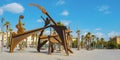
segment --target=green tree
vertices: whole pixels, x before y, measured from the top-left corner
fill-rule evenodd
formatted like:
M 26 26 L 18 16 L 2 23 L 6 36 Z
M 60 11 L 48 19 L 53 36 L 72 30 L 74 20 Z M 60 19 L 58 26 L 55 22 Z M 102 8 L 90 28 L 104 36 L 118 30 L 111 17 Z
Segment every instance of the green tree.
M 63 26 L 65 25 L 61 22 L 57 22 L 57 25 L 59 26 Z
M 101 48 L 104 48 L 104 41 L 105 43 L 104 38 L 101 38 L 100 40 L 101 44 Z
M 75 48 L 77 47 L 77 37 L 76 40 L 75 39 L 72 43 L 72 47 Z
M 85 40 L 84 42 L 85 38 L 84 40 L 84 35 L 82 35 L 81 38 L 81 47 L 84 48 L 85 46 Z
M 85 37 L 87 44 L 87 48 L 86 46 L 87 50 L 89 50 L 91 46 L 90 47 L 91 39 L 91 34 L 92 33 L 88 32 Z
M 36 34 L 32 34 L 32 47 L 36 47 L 34 46 L 35 44 L 35 38 Z
M 79 51 L 80 49 L 80 30 L 76 30 L 78 31 L 76 32 L 78 36 L 77 39 L 77 47 Z
M 93 49 L 95 47 L 95 43 L 94 40 L 96 36 L 94 35 L 91 36 L 92 44 Z
M 9 42 L 8 44 L 10 47 L 12 37 L 12 33 L 13 29 L 11 28 L 8 29 L 8 30 L 10 33 L 9 40 L 8 38 Z
M 1 50 L 2 51 L 3 51 L 4 43 L 4 36 L 3 25 L 5 19 L 3 17 L 1 20 L 1 28 L 2 36 L 2 40 L 1 47 L 2 45 Z
M 100 41 L 98 37 L 96 39 L 96 48 L 100 48 L 100 47 L 99 44 L 100 46 Z
M 8 43 L 9 45 L 8 39 L 8 35 L 9 29 L 8 31 L 10 24 L 9 20 L 8 22 L 7 20 L 4 25 L 5 27 L 6 25 L 6 29 L 7 37 L 7 44 L 6 45 L 8 49 L 9 47 L 9 46 Z
M 107 48 L 111 49 L 115 49 L 118 48 L 118 44 L 114 41 L 108 41 L 107 46 Z

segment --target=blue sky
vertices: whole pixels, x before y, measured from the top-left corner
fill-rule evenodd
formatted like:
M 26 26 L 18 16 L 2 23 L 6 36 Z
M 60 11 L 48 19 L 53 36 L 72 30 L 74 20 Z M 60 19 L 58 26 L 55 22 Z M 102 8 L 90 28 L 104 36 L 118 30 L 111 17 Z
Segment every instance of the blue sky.
M 20 14 L 24 15 L 25 19 L 24 17 L 23 21 L 25 24 L 26 31 L 27 30 L 29 30 L 42 27 L 43 25 L 43 23 L 40 17 L 40 16 L 44 16 L 45 17 L 43 13 L 35 7 L 32 7 L 28 5 L 31 3 L 33 3 L 38 4 L 44 7 L 57 23 L 58 22 L 60 21 L 63 22 L 66 26 L 70 25 L 71 30 L 73 31 L 72 33 L 75 38 L 76 36 L 76 31 L 78 28 L 81 32 L 81 34 L 86 34 L 86 32 L 92 32 L 90 33 L 94 34 L 99 37 L 103 37 L 108 40 L 110 36 L 116 36 L 120 35 L 120 24 L 119 26 L 120 20 L 120 0 L 4 0 L 0 1 L 0 18 L 4 17 L 8 22 L 9 20 L 11 24 L 11 28 L 13 28 L 15 32 L 15 26 L 18 22 L 18 18 Z

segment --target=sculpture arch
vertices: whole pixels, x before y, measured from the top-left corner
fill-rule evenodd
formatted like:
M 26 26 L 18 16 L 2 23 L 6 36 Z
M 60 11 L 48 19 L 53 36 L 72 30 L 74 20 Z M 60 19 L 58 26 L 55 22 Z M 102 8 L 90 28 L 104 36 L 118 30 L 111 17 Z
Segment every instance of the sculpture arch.
M 57 41 L 63 46 L 65 51 L 68 56 L 70 51 L 72 54 L 73 52 L 69 49 L 68 44 L 68 42 L 67 42 L 70 31 L 67 31 L 69 30 L 65 27 L 67 26 L 61 26 L 57 25 L 57 24 L 50 16 L 44 8 L 40 8 L 42 7 L 36 4 L 30 4 L 31 6 L 35 6 L 39 8 L 41 11 L 42 9 L 42 11 L 49 19 L 49 20 L 42 18 L 45 22 L 45 23 L 44 27 L 32 30 L 22 33 L 16 34 L 12 34 L 11 44 L 10 48 L 10 52 L 13 52 L 15 47 L 16 47 L 19 42 L 31 35 L 37 32 L 41 32 L 39 36 L 38 45 L 37 49 L 39 53 L 39 51 L 41 46 L 40 41 L 41 38 L 40 38 L 43 34 L 43 33 L 46 28 L 50 28 L 50 27 L 54 29 L 57 33 L 57 36 L 49 36 L 47 37 L 50 42 L 50 39 L 51 37 L 55 39 Z M 50 24 L 51 21 L 53 24 Z M 57 38 L 55 37 L 59 37 L 59 39 Z M 43 45 L 45 42 L 47 41 L 43 42 Z M 50 46 L 49 48 L 51 48 Z M 49 52 L 51 52 L 50 50 Z

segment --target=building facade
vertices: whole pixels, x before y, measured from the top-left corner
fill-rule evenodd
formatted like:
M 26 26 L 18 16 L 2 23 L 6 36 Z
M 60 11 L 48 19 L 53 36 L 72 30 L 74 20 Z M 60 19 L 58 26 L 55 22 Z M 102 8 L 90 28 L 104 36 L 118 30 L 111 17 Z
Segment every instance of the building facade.
M 109 40 L 114 41 L 119 45 L 120 45 L 120 36 L 115 36 L 117 37 L 114 37 Z
M 115 42 L 118 46 L 120 49 L 120 36 L 117 36 L 110 38 L 110 42 L 111 41 Z

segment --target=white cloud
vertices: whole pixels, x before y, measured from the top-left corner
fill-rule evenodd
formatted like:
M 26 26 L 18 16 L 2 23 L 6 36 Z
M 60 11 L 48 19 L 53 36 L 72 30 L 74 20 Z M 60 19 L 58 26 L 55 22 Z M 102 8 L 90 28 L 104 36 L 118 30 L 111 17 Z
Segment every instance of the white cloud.
M 3 13 L 3 9 L 0 8 L 0 15 L 4 14 Z
M 104 14 L 110 14 L 112 12 L 108 11 L 105 11 Z
M 84 35 L 84 36 L 91 30 L 87 29 L 80 29 L 80 35 Z
M 106 14 L 110 14 L 111 13 L 110 8 L 108 5 L 103 5 L 99 7 L 98 10 L 98 11 L 103 13 Z
M 4 10 L 9 12 L 16 13 L 23 13 L 24 9 L 23 6 L 18 3 L 10 3 L 12 4 L 8 4 L 2 7 Z
M 61 14 L 61 15 L 66 16 L 70 15 L 68 14 L 70 13 L 66 10 L 64 10 Z
M 82 35 L 86 35 L 89 31 L 89 29 L 82 29 L 81 32 Z
M 108 37 L 112 37 L 120 35 L 120 32 L 117 32 L 113 31 L 108 33 Z
M 57 5 L 61 5 L 65 4 L 65 1 L 63 0 L 58 0 L 56 4 Z
M 95 33 L 96 37 L 103 38 L 105 37 L 105 34 L 101 32 L 97 32 Z
M 65 26 L 69 26 L 71 22 L 70 20 L 61 20 L 61 21 Z
M 71 33 L 73 38 L 76 38 L 77 36 L 76 32 L 73 32 Z
M 17 32 L 17 29 L 15 28 L 14 27 L 13 32 Z
M 43 20 L 39 19 L 36 21 L 39 23 L 43 22 Z
M 82 35 L 84 35 L 84 36 L 89 32 L 83 32 Z
M 45 30 L 44 34 L 46 35 L 50 35 L 50 30 Z
M 100 7 L 99 10 L 100 11 L 105 11 L 109 9 L 109 6 L 105 5 L 104 5 Z
M 101 28 L 97 28 L 94 30 L 98 31 L 99 30 L 103 30 Z
M 80 31 L 80 35 L 84 35 L 85 36 L 89 31 L 89 29 L 81 29 Z M 73 30 L 72 35 L 75 39 L 77 36 L 77 35 L 76 31 L 74 31 Z
M 0 8 L 0 15 L 4 14 L 3 13 L 3 11 L 5 11 L 13 13 L 23 13 L 24 9 L 24 8 L 21 4 L 17 3 L 12 3 L 5 5 Z

